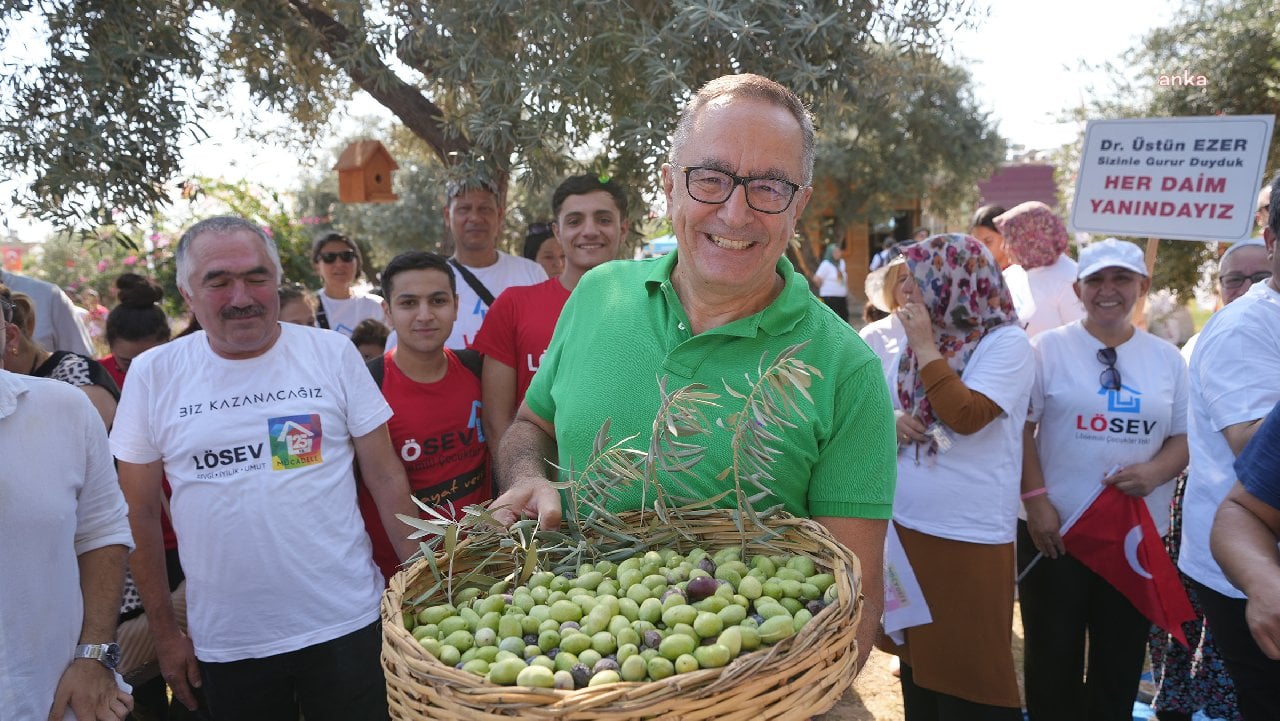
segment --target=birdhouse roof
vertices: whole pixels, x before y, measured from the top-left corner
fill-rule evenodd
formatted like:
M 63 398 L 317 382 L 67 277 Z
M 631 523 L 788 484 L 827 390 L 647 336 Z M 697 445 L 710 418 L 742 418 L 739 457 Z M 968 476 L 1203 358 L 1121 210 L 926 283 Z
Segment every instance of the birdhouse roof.
M 333 170 L 349 170 L 367 167 L 372 160 L 380 155 L 389 163 L 392 169 L 398 169 L 398 165 L 390 154 L 378 140 L 363 140 L 354 142 L 347 146 L 340 156 Z

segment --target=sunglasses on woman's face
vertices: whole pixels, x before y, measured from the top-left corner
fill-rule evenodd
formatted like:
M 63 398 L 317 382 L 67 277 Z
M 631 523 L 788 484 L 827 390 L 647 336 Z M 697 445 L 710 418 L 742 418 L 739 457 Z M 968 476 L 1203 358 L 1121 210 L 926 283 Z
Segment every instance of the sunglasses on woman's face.
M 1102 387 L 1108 390 L 1117 391 L 1121 390 L 1121 375 L 1115 365 L 1117 360 L 1117 352 L 1115 348 L 1111 347 L 1106 347 L 1098 350 L 1096 357 L 1098 361 L 1107 366 L 1101 373 L 1099 377 L 1099 381 Z
M 344 262 L 349 263 L 354 261 L 356 256 L 355 251 L 347 251 L 322 253 L 319 257 L 322 262 L 326 264 L 331 264 L 340 259 Z

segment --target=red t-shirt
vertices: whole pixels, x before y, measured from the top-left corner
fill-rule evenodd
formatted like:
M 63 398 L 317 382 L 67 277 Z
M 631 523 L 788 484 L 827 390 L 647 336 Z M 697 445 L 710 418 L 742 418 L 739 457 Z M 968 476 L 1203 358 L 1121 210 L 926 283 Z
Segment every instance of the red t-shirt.
M 571 293 L 555 277 L 537 285 L 510 287 L 499 296 L 489 310 L 471 348 L 516 370 L 517 386 L 515 406 L 519 406 L 551 340 L 556 323 Z
M 385 354 L 382 393 L 393 411 L 388 427 L 393 446 L 402 460 L 412 492 L 425 503 L 448 515 L 448 501 L 459 514 L 463 507 L 492 499 L 493 491 L 489 470 L 489 457 L 480 420 L 480 380 L 451 350 L 444 349 L 449 364 L 445 376 L 435 383 L 419 383 L 408 378 L 395 364 L 392 350 Z M 374 559 L 387 580 L 399 569 L 399 562 L 369 491 L 360 483 L 359 488 L 360 507 L 373 547 Z M 394 530 L 406 536 L 413 531 L 407 525 Z
M 124 386 L 126 375 L 119 367 L 114 358 L 113 353 L 99 359 L 99 363 L 104 367 L 116 383 L 118 388 L 122 391 Z M 177 539 L 167 512 L 163 512 L 161 516 L 162 535 L 165 550 L 175 550 L 177 546 Z M 169 499 L 172 493 L 166 477 L 161 480 L 165 498 Z

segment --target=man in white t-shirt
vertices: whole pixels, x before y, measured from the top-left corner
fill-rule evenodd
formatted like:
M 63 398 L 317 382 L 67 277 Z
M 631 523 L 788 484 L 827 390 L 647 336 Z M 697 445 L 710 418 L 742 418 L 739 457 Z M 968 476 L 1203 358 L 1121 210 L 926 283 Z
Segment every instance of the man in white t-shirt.
M 496 248 L 503 227 L 504 209 L 496 185 L 491 181 L 482 179 L 465 182 L 450 182 L 446 188 L 445 224 L 455 244 L 455 253 L 449 260 L 455 276 L 459 302 L 457 318 L 445 347 L 452 349 L 470 348 L 494 300 L 509 287 L 536 285 L 548 279 L 546 272 L 539 264 L 526 258 L 513 256 Z M 386 347 L 389 351 L 397 345 L 397 334 L 393 331 L 388 338 Z
M 341 335 L 278 321 L 280 262 L 275 245 L 259 226 L 241 218 L 215 217 L 196 224 L 180 239 L 176 254 L 178 287 L 204 330 L 155 349 L 134 361 L 111 435 L 137 547 L 130 564 L 149 616 L 163 675 L 177 699 L 194 709 L 191 686 L 202 687 L 213 716 L 223 719 L 288 719 L 303 714 L 309 721 L 388 718 L 384 679 L 380 664 L 379 602 L 383 584 L 357 506 L 353 464 L 357 462 L 386 529 L 402 528 L 395 514 L 415 514 L 403 468 L 390 442 L 386 423 L 391 414 L 353 344 Z M 166 475 L 172 488 L 171 511 L 187 581 L 189 638 L 177 625 L 170 600 L 161 535 L 162 479 Z M 415 550 L 403 533 L 390 533 L 401 561 Z
M 114 672 L 120 648 L 113 642 L 130 540 L 124 504 L 109 457 L 104 425 L 85 395 L 66 383 L 0 370 L 0 530 L 4 569 L 0 592 L 0 635 L 5 653 L 0 654 L 0 716 L 17 721 L 126 718 L 134 703 L 124 687 L 118 686 Z M 19 337 L 9 301 L 0 296 L 0 354 Z
M 1190 363 L 1189 471 L 1183 506 L 1183 534 L 1178 566 L 1190 579 L 1236 689 L 1245 719 L 1272 719 L 1280 717 L 1280 694 L 1272 664 L 1259 651 L 1245 622 L 1245 597 L 1225 576 L 1210 552 L 1210 531 L 1216 510 L 1236 480 L 1233 462 L 1280 398 L 1280 287 L 1276 274 L 1280 272 L 1280 254 L 1276 253 L 1280 227 L 1280 175 L 1271 184 L 1270 217 L 1263 234 L 1273 275 L 1264 282 L 1255 282 L 1250 290 L 1212 316 L 1201 333 Z
M 509 287 L 532 285 L 547 280 L 546 271 L 538 264 L 525 258 L 510 255 L 496 248 L 503 226 L 504 209 L 495 184 L 486 180 L 469 183 L 452 182 L 448 185 L 444 221 L 455 243 L 455 252 L 450 260 L 456 277 L 459 302 L 458 317 L 446 346 L 455 349 L 470 347 L 493 300 Z

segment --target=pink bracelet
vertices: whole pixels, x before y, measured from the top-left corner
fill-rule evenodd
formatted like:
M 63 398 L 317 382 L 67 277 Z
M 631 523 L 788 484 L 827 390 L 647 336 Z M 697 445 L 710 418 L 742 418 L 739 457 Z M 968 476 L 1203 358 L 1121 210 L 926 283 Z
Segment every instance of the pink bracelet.
M 1023 493 L 1020 496 L 1023 501 L 1039 496 L 1047 494 L 1047 488 L 1042 487 Z

